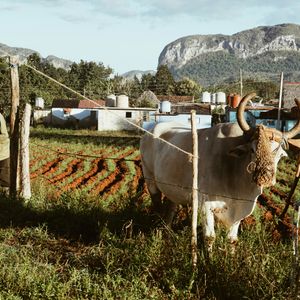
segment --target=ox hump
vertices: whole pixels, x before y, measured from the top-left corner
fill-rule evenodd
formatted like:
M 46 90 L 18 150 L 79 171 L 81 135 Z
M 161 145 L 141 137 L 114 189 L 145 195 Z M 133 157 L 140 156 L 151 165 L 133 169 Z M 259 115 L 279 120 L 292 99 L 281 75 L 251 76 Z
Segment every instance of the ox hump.
M 154 127 L 153 132 L 153 133 L 155 137 L 160 137 L 164 136 L 165 137 L 171 135 L 172 135 L 175 133 L 181 132 L 189 130 L 189 128 L 182 124 L 177 122 L 161 122 L 163 123 L 159 123 Z

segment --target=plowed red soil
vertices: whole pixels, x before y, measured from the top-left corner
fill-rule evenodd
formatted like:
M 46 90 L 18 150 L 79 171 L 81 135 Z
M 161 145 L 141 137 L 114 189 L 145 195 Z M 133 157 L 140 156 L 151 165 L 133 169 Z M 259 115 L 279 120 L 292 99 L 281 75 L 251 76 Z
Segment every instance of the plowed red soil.
M 78 174 L 82 172 L 85 159 L 83 155 L 76 157 L 70 161 L 67 167 L 63 169 L 62 167 L 64 160 L 68 157 L 65 149 L 61 149 L 57 158 L 45 162 L 43 166 L 31 173 L 32 180 L 40 176 L 47 179 L 52 185 L 57 187 L 57 196 L 59 196 L 64 192 L 76 189 L 85 189 L 96 195 L 100 195 L 104 202 L 109 195 L 114 195 L 119 191 L 126 180 L 123 179 L 128 175 L 129 169 L 126 160 L 130 156 L 129 160 L 134 163 L 135 173 L 131 181 L 128 184 L 127 190 L 128 194 L 133 195 L 137 206 L 141 206 L 147 197 L 149 196 L 145 182 L 143 178 L 140 157 L 138 154 L 132 158 L 132 154 L 137 150 L 133 146 L 130 150 L 120 149 L 113 150 L 110 146 L 110 150 L 104 150 L 98 151 L 100 157 L 92 159 L 90 170 L 79 176 Z M 280 216 L 285 204 L 285 200 L 287 196 L 282 190 L 289 190 L 289 184 L 283 179 L 279 179 L 277 187 L 272 187 L 269 192 L 261 195 L 258 200 L 258 205 L 262 210 L 262 220 L 270 229 L 275 239 L 280 239 L 292 236 L 294 229 L 292 222 L 291 217 L 287 215 L 281 221 Z M 241 223 L 247 226 L 254 226 L 257 220 L 252 216 L 250 216 Z M 189 217 L 187 211 L 182 210 L 178 212 L 180 220 L 184 220 Z M 37 156 L 29 163 L 32 168 L 45 156 Z M 108 159 L 113 160 L 115 164 L 115 169 L 111 172 L 108 167 Z M 272 198 L 275 195 L 281 199 L 280 204 L 275 203 Z M 286 172 L 290 177 L 294 176 L 294 172 L 290 169 Z M 283 187 L 281 190 L 278 186 Z M 68 182 L 64 186 L 64 182 Z

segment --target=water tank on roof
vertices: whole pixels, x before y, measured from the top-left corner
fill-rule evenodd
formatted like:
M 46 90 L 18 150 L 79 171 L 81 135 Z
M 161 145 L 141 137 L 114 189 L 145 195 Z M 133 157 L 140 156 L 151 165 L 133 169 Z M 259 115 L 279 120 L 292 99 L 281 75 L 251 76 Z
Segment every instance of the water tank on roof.
M 237 108 L 238 107 L 241 100 L 241 96 L 237 94 L 235 94 L 234 96 L 233 94 L 231 101 L 231 105 L 233 108 Z
M 36 108 L 40 108 L 43 109 L 44 107 L 44 99 L 41 97 L 36 97 L 35 102 L 35 106 Z
M 211 101 L 211 94 L 208 92 L 206 91 L 202 93 L 202 101 L 200 102 L 206 103 L 210 103 Z
M 107 96 L 106 99 L 105 103 L 107 107 L 115 107 L 116 105 L 116 96 L 113 94 L 111 94 Z
M 217 96 L 216 98 L 217 94 L 216 93 L 212 93 L 211 96 L 211 104 L 216 104 L 217 100 Z
M 223 92 L 217 92 L 216 97 L 216 102 L 219 104 L 226 104 L 226 94 Z
M 161 113 L 170 113 L 171 111 L 171 104 L 170 102 L 165 100 L 166 101 L 162 101 L 160 104 L 160 109 Z
M 119 108 L 128 108 L 129 106 L 129 100 L 128 96 L 124 95 L 121 95 L 117 96 L 116 102 L 116 106 Z

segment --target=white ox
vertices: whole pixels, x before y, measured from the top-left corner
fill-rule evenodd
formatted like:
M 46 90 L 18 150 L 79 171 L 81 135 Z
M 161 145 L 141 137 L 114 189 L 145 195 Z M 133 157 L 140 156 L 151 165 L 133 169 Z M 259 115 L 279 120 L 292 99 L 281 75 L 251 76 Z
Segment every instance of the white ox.
M 263 187 L 275 184 L 277 164 L 282 156 L 286 156 L 286 152 L 282 149 L 283 136 L 282 132 L 261 126 L 251 129 L 244 119 L 244 110 L 247 102 L 256 95 L 251 94 L 244 97 L 238 109 L 238 124 L 224 123 L 210 128 L 198 130 L 199 157 L 198 164 L 199 172 L 198 176 L 199 198 L 203 215 L 204 235 L 209 244 L 210 251 L 215 237 L 214 223 L 215 218 L 226 226 L 229 230 L 228 237 L 231 243 L 237 242 L 238 229 L 241 221 L 253 212 L 257 198 L 262 192 Z M 178 204 L 187 204 L 191 202 L 192 188 L 192 164 L 187 154 L 180 151 L 147 133 L 142 137 L 140 147 L 143 172 L 154 206 L 159 208 L 163 194 L 170 202 L 169 213 L 165 221 L 170 225 Z M 165 140 L 188 152 L 192 153 L 192 143 L 191 130 L 183 127 L 179 124 L 173 123 L 158 123 L 152 131 L 154 136 Z M 292 130 L 284 134 L 285 141 L 295 136 L 300 130 L 299 120 Z M 300 102 L 296 101 L 299 111 L 300 109 Z

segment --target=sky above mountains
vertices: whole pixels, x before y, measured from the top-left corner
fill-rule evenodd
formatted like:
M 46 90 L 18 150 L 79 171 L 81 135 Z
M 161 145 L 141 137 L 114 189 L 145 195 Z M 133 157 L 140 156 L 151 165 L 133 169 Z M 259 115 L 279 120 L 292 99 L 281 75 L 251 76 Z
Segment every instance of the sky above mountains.
M 231 34 L 258 26 L 273 25 L 284 23 L 294 23 L 299 24 L 300 1 L 292 0 L 249 0 L 245 1 L 235 0 L 192 0 L 186 1 L 178 0 L 56 0 L 0 0 L 0 7 L 0 42 L 9 46 L 27 48 L 38 51 L 43 57 L 52 55 L 78 62 L 82 60 L 100 62 L 112 68 L 115 74 L 121 74 L 131 70 L 156 70 L 159 54 L 167 44 L 183 36 L 198 34 Z

